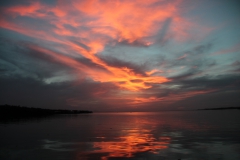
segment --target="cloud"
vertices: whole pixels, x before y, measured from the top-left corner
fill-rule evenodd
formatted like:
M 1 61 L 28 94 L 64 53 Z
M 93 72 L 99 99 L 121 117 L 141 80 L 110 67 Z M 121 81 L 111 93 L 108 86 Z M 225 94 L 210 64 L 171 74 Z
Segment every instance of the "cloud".
M 141 75 L 136 73 L 132 70 L 124 66 L 124 67 L 115 66 L 113 67 L 108 65 L 103 61 L 96 57 L 97 63 L 92 62 L 92 61 L 85 58 L 81 58 L 79 59 L 61 54 L 41 47 L 33 44 L 25 44 L 24 52 L 27 52 L 23 56 L 27 56 L 36 59 L 41 59 L 48 63 L 47 67 L 48 66 L 54 64 L 60 64 L 66 68 L 70 68 L 74 69 L 74 73 L 81 76 L 86 77 L 90 76 L 94 81 L 103 82 L 109 82 L 113 83 L 121 88 L 133 90 L 139 90 L 137 89 L 147 88 L 151 87 L 150 83 L 161 83 L 167 81 L 167 79 L 163 77 L 150 77 L 145 75 Z M 132 83 L 132 79 L 139 79 L 145 81 L 137 84 L 133 82 Z M 19 67 L 23 66 L 25 71 L 30 69 L 25 65 L 18 65 Z M 25 57 L 26 63 L 32 63 L 31 61 L 27 61 Z M 39 66 L 35 62 L 34 67 Z M 36 69 L 35 70 L 43 71 L 43 69 Z M 144 82 L 148 82 L 150 84 L 146 85 Z M 29 72 L 34 73 L 34 70 Z M 124 81 L 126 83 L 119 83 Z M 8 58 L 10 61 L 12 60 Z M 15 61 L 12 62 L 15 63 Z
M 1 97 L 1 103 L 5 104 L 22 105 L 37 107 L 48 108 L 52 108 L 63 107 L 63 104 L 67 104 L 62 100 L 58 98 L 61 97 L 61 90 L 65 88 L 64 86 L 58 87 L 57 83 L 56 85 L 46 85 L 40 81 L 35 79 L 29 78 L 25 78 L 17 76 L 13 77 L 1 77 L 1 89 L 0 93 Z
M 187 56 L 187 54 L 184 54 L 184 55 L 177 58 L 178 60 L 185 59 Z
M 194 109 L 212 107 L 224 107 L 235 106 L 240 103 L 236 95 L 239 95 L 240 85 L 239 80 L 239 75 L 230 75 L 232 76 L 219 77 L 214 79 L 204 78 L 194 79 L 190 80 L 172 81 L 167 84 L 158 91 L 151 89 L 149 91 L 150 93 L 154 93 L 150 96 L 155 96 L 159 101 L 155 102 L 153 101 L 149 101 L 152 103 L 147 105 L 152 107 L 153 110 L 170 110 L 174 108 L 185 109 Z M 160 105 L 161 107 L 157 107 Z
M 163 83 L 169 80 L 165 77 L 155 75 L 153 78 L 151 75 L 147 76 L 142 71 L 139 75 L 140 70 L 128 68 L 119 68 L 116 66 L 110 65 L 98 57 L 96 53 L 101 53 L 108 44 L 115 41 L 121 44 L 127 44 L 138 47 L 143 46 L 149 46 L 154 43 L 155 39 L 151 39 L 155 33 L 159 31 L 159 24 L 162 25 L 160 40 L 169 32 L 174 33 L 176 38 L 187 34 L 187 30 L 184 29 L 185 24 L 191 25 L 187 20 L 180 16 L 180 12 L 177 7 L 181 1 L 173 1 L 171 3 L 158 3 L 154 0 L 147 2 L 141 1 L 134 2 L 124 1 L 120 3 L 108 1 L 102 3 L 99 1 L 71 1 L 67 3 L 63 1 L 58 1 L 56 6 L 38 1 L 19 5 L 13 5 L 9 7 L 4 7 L 2 11 L 4 16 L 1 16 L 1 27 L 18 32 L 24 35 L 46 41 L 40 46 L 31 46 L 31 48 L 37 52 L 42 52 L 47 55 L 52 59 L 72 68 L 79 71 L 79 74 L 84 74 L 95 81 L 102 82 L 109 82 L 113 83 L 120 88 L 135 91 L 149 88 L 155 83 Z M 77 61 L 73 56 L 81 56 L 88 60 L 88 64 L 81 61 Z M 146 83 L 132 83 L 132 79 L 139 79 Z M 47 43 L 59 44 L 52 50 Z M 90 68 L 90 63 L 102 69 Z M 16 24 L 17 21 L 24 21 L 24 23 Z M 38 25 L 33 25 L 36 23 L 30 23 L 33 19 Z
M 100 59 L 104 61 L 104 62 L 108 64 L 107 65 L 118 68 L 128 68 L 134 72 L 135 73 L 146 76 L 145 71 L 145 67 L 147 66 L 132 63 L 131 61 L 126 61 L 119 59 L 117 59 L 117 58 L 110 55 L 111 56 L 99 56 Z
M 172 103 L 200 95 L 206 95 L 220 91 L 218 87 L 225 86 L 224 82 L 228 82 L 233 73 L 239 73 L 238 61 L 224 66 L 223 62 L 213 56 L 209 58 L 209 53 L 220 46 L 206 37 L 214 27 L 210 27 L 201 21 L 194 20 L 187 14 L 190 9 L 184 8 L 185 2 L 180 0 L 162 1 L 154 0 L 146 1 L 142 0 L 136 1 L 102 1 L 98 0 L 80 1 L 73 0 L 67 1 L 30 1 L 26 0 L 21 2 L 15 1 L 1 2 L 0 19 L 0 31 L 2 35 L 0 50 L 0 73 L 3 78 L 17 77 L 27 88 L 25 81 L 34 82 L 41 88 L 50 87 L 58 84 L 67 90 L 64 104 L 75 106 L 83 104 L 116 106 L 148 104 L 157 105 L 157 103 Z M 238 47 L 234 46 L 215 54 L 220 54 L 237 51 Z M 60 96 L 53 91 L 56 98 Z M 225 74 L 227 77 L 218 77 Z M 61 88 L 56 87 L 56 91 Z M 70 84 L 76 88 L 71 87 Z
M 237 60 L 235 61 L 231 64 L 229 66 L 232 68 L 228 70 L 231 72 L 229 73 L 240 73 L 240 62 Z
M 235 44 L 237 45 L 230 46 L 229 48 L 225 49 L 223 49 L 212 54 L 217 55 L 226 54 L 238 52 L 240 51 L 240 44 Z
M 102 83 L 98 83 L 87 80 L 78 81 L 78 83 L 66 82 L 46 84 L 45 82 L 36 79 L 23 77 L 14 75 L 16 76 L 1 77 L 0 84 L 1 89 L 0 93 L 1 97 L 1 103 L 4 104 L 23 105 L 36 107 L 47 108 L 66 108 L 66 107 L 74 109 L 82 109 L 99 110 L 98 107 L 105 104 L 98 99 L 99 92 L 106 93 L 115 88 L 112 84 Z

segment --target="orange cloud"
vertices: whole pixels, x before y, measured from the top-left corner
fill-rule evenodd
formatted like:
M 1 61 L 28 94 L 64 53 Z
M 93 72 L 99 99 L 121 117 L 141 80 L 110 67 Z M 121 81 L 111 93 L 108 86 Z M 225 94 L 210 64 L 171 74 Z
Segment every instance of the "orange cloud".
M 159 98 L 152 96 L 153 97 L 145 98 L 134 98 L 132 102 L 130 103 L 133 104 L 139 104 L 150 103 L 151 101 L 151 103 L 163 100 L 163 98 Z
M 53 57 L 60 62 L 72 67 L 73 68 L 79 71 L 80 74 L 85 73 L 87 74 L 85 75 L 90 77 L 94 80 L 100 82 L 111 82 L 120 87 L 121 88 L 133 91 L 135 91 L 143 89 L 151 88 L 150 84 L 161 83 L 169 81 L 167 78 L 163 77 L 151 77 L 139 75 L 135 73 L 127 68 L 117 68 L 109 66 L 106 65 L 106 64 L 95 57 L 92 57 L 92 60 L 96 60 L 94 62 L 106 68 L 109 72 L 98 70 L 92 68 L 82 64 L 76 60 L 67 56 L 62 55 L 46 49 L 35 46 L 31 46 L 33 49 L 49 55 Z M 131 81 L 135 79 L 141 80 L 140 81 L 140 82 Z
M 140 39 L 145 37 L 154 35 L 159 29 L 157 23 L 163 22 L 166 18 L 178 16 L 176 5 L 180 2 L 176 1 L 171 4 L 153 5 L 157 0 L 148 1 L 146 4 L 146 1 L 107 1 L 104 3 L 96 0 L 93 1 L 74 2 L 74 6 L 80 11 L 90 16 L 95 18 L 94 21 L 90 21 L 87 25 L 94 26 L 93 31 L 106 34 L 119 41 L 126 40 L 130 43 L 140 38 Z
M 212 89 L 210 90 L 202 90 L 188 91 L 176 93 L 173 92 L 168 94 L 167 96 L 163 96 L 157 97 L 154 93 L 150 91 L 146 92 L 140 92 L 132 94 L 128 92 L 129 93 L 125 93 L 117 94 L 119 93 L 112 95 L 108 96 L 104 95 L 105 96 L 99 95 L 98 94 L 98 98 L 100 98 L 108 104 L 111 105 L 117 104 L 121 105 L 134 106 L 142 106 L 156 104 L 157 101 L 160 104 L 169 104 L 192 97 L 203 94 L 211 93 L 216 91 L 216 89 Z

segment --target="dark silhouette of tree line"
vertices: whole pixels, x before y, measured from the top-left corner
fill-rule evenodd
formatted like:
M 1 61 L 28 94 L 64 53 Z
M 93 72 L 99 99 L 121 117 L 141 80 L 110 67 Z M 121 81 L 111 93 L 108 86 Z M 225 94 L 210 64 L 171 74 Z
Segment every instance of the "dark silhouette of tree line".
M 218 108 L 209 108 L 197 109 L 200 110 L 229 110 L 236 109 L 240 110 L 240 107 L 222 107 Z
M 19 106 L 4 104 L 6 105 L 0 105 L 0 119 L 13 118 L 25 118 L 38 117 L 54 115 L 59 114 L 79 114 L 88 113 L 92 113 L 92 111 L 84 110 L 73 110 L 51 109 L 35 108 L 31 107 Z

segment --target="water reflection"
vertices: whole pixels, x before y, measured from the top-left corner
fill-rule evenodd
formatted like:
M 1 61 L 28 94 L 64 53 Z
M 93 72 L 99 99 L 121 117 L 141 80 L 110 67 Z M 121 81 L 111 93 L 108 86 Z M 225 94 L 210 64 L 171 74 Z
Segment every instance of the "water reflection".
M 152 134 L 149 134 L 150 131 L 145 131 L 145 133 L 134 133 L 127 135 L 123 137 L 119 137 L 120 141 L 118 142 L 114 141 L 110 142 L 94 142 L 93 144 L 93 148 L 96 149 L 90 153 L 108 153 L 108 155 L 102 157 L 103 160 L 107 159 L 111 157 L 133 157 L 137 153 L 145 152 L 158 153 L 157 151 L 161 149 L 165 149 L 167 148 L 169 143 L 170 143 L 170 137 L 162 137 L 158 139 L 160 140 L 155 139 Z
M 86 160 L 99 159 L 103 160 L 120 159 L 171 159 L 175 160 L 179 159 L 198 160 L 202 159 L 207 160 L 217 159 L 220 160 L 231 160 L 240 159 L 240 118 L 239 113 L 214 112 L 184 112 L 178 113 L 170 112 L 168 113 L 147 113 L 97 114 L 86 116 L 83 115 L 71 117 L 68 116 L 58 117 L 30 123 L 26 122 L 22 123 L 0 125 L 0 135 L 2 139 L 0 145 L 0 157 L 7 160 L 14 159 L 13 156 L 22 159 L 36 159 L 36 155 L 40 159 L 65 159 Z
M 147 152 L 149 153 L 156 154 L 162 149 L 167 149 L 171 141 L 171 137 L 167 136 L 161 136 L 157 138 L 152 134 L 152 130 L 139 127 L 140 128 L 134 128 L 130 129 L 128 125 L 128 130 L 120 130 L 124 135 L 118 137 L 118 136 L 113 137 L 114 141 L 110 141 L 106 140 L 110 137 L 95 137 L 94 142 L 63 142 L 59 141 L 43 140 L 43 148 L 49 150 L 62 152 L 67 151 L 77 151 L 77 157 L 81 160 L 84 156 L 86 159 L 91 155 L 102 155 L 101 158 L 103 160 L 107 160 L 110 158 L 122 157 L 123 158 L 135 157 L 136 154 Z

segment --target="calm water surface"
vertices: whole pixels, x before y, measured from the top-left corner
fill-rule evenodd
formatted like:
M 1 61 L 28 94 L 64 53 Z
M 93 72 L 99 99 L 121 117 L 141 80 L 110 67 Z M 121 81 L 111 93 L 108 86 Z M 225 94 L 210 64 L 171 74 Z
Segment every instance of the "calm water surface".
M 84 115 L 61 115 L 38 119 L 0 123 L 0 159 L 3 160 L 67 160 L 115 160 L 113 159 L 155 160 L 240 160 L 240 110 L 233 111 L 194 111 L 147 113 L 146 112 L 138 113 L 96 113 Z

